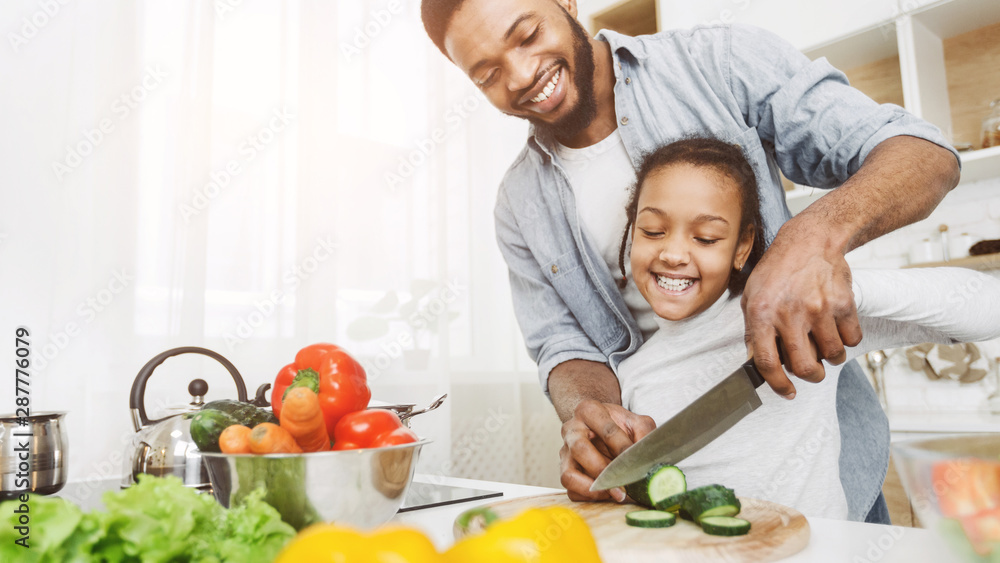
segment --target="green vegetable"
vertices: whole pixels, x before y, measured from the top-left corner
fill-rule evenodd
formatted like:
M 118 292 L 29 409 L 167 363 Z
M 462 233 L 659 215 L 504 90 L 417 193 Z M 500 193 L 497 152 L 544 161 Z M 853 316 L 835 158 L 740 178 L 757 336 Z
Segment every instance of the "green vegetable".
M 700 522 L 702 518 L 717 516 L 734 516 L 739 513 L 741 506 L 733 490 L 719 485 L 709 485 L 688 491 L 681 504 L 681 508 L 694 520 Z
M 653 467 L 642 480 L 625 486 L 626 493 L 639 504 L 652 508 L 666 509 L 660 506 L 664 501 L 686 492 L 686 480 L 682 471 L 674 466 L 661 464 Z
M 266 422 L 278 424 L 278 420 L 271 411 L 261 408 L 249 403 L 232 400 L 217 400 L 205 404 L 202 408 L 202 412 L 210 410 L 215 410 L 223 412 L 235 418 L 239 424 L 252 428 L 261 423 Z
M 672 526 L 676 523 L 677 516 L 674 513 L 657 510 L 639 510 L 626 513 L 626 523 L 630 526 L 646 528 L 664 528 Z
M 221 433 L 229 426 L 241 424 L 236 418 L 220 410 L 202 410 L 194 415 L 191 422 L 190 429 L 191 437 L 201 452 L 220 452 L 218 440 Z
M 232 503 L 240 503 L 247 495 L 261 494 L 264 501 L 277 510 L 283 520 L 298 531 L 322 520 L 319 514 L 306 495 L 305 486 L 305 461 L 302 457 L 272 458 L 253 456 L 236 458 L 238 481 L 232 492 Z
M 319 374 L 311 369 L 308 368 L 299 370 L 293 380 L 284 391 L 282 395 L 282 402 L 286 398 L 289 391 L 298 387 L 307 387 L 319 395 Z
M 263 501 L 261 492 L 245 496 L 242 504 L 230 510 L 223 509 L 213 498 L 186 487 L 175 477 L 159 478 L 140 474 L 138 484 L 123 491 L 107 493 L 102 497 L 107 511 L 83 513 L 72 503 L 60 498 L 29 495 L 30 533 L 28 550 L 14 543 L 19 536 L 16 529 L 18 501 L 0 502 L 0 561 L 37 562 L 140 562 L 144 563 L 205 562 L 270 562 L 295 534 L 294 530 L 282 521 L 276 510 Z
M 722 536 L 733 536 L 746 535 L 751 530 L 751 522 L 738 518 L 723 516 L 711 516 L 709 517 L 703 517 L 699 522 L 705 532 L 711 535 Z

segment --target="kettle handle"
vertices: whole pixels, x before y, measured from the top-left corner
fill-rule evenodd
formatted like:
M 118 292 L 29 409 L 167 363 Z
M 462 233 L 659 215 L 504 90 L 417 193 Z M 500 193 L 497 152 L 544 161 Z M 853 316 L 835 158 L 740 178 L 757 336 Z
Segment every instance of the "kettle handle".
M 164 419 L 150 420 L 147 416 L 144 404 L 144 397 L 147 381 L 155 369 L 167 359 L 173 356 L 189 353 L 200 354 L 213 358 L 223 365 L 229 372 L 236 384 L 239 402 L 247 402 L 246 386 L 242 377 L 234 365 L 227 359 L 216 352 L 205 348 L 188 346 L 171 349 L 161 353 L 149 360 L 141 369 L 135 379 L 131 388 L 129 405 L 133 415 L 133 423 L 136 427 L 136 431 L 149 424 L 157 422 Z

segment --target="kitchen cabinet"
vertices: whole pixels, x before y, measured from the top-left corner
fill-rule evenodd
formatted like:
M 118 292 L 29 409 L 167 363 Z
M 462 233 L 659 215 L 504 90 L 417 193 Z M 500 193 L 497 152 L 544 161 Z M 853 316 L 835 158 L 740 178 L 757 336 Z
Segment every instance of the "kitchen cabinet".
M 805 50 L 806 55 L 813 59 L 824 57 L 832 64 L 845 72 L 854 86 L 881 103 L 898 103 L 916 115 L 936 125 L 955 145 L 970 144 L 976 149 L 962 153 L 962 184 L 1000 177 L 1000 146 L 981 150 L 980 123 L 989 111 L 989 101 L 1000 97 L 1000 3 L 995 0 L 954 0 L 930 3 L 907 0 L 892 21 L 882 23 Z M 794 215 L 827 192 L 796 185 L 785 194 Z

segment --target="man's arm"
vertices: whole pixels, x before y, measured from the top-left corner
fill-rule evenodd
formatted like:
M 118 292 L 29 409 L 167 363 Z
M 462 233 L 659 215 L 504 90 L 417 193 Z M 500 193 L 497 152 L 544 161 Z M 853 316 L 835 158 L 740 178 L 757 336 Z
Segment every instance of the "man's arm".
M 651 418 L 638 416 L 622 408 L 618 380 L 606 363 L 607 358 L 588 338 L 565 303 L 546 278 L 527 245 L 501 190 L 495 214 L 498 243 L 508 266 L 515 312 L 530 355 L 538 364 L 542 389 L 547 392 L 564 424 L 562 430 L 564 444 L 560 451 L 562 481 L 572 500 L 602 500 L 611 496 L 620 501 L 626 497 L 623 490 L 589 492 L 590 484 L 612 458 L 655 427 Z
M 612 459 L 655 428 L 655 423 L 651 417 L 636 415 L 622 407 L 619 382 L 610 368 L 604 364 L 582 360 L 570 360 L 555 367 L 549 377 L 549 393 L 557 412 L 564 423 L 562 427 L 563 446 L 560 451 L 561 481 L 571 500 L 580 501 L 604 500 L 610 496 L 621 503 L 626 495 L 621 488 L 594 492 L 589 490 L 595 478 Z
M 761 139 L 773 144 L 778 165 L 788 178 L 800 184 L 835 189 L 784 225 L 749 278 L 743 298 L 748 348 L 773 390 L 790 398 L 795 389 L 779 365 L 776 337 L 788 351 L 787 365 L 795 375 L 812 382 L 824 378 L 822 365 L 811 351 L 811 338 L 823 358 L 837 364 L 845 360 L 844 345 L 854 345 L 862 338 L 851 294 L 850 273 L 843 254 L 883 234 L 926 216 L 958 181 L 958 158 L 936 127 L 891 104 L 880 105 L 849 85 L 845 75 L 823 60 L 812 61 L 771 32 L 733 24 L 728 52 L 727 74 L 733 99 L 749 126 L 755 127 Z
M 845 346 L 857 346 L 862 337 L 851 291 L 851 273 L 844 256 L 849 251 L 893 230 L 927 217 L 949 191 L 958 184 L 959 168 L 953 153 L 931 142 L 914 137 L 898 136 L 883 141 L 873 149 L 858 172 L 841 186 L 818 200 L 784 225 L 749 279 L 743 296 L 748 343 L 757 365 L 776 392 L 786 396 L 794 392 L 794 386 L 781 369 L 774 338 L 779 334 L 788 354 L 788 365 L 793 373 L 808 381 L 820 381 L 824 376 L 823 366 L 813 354 L 809 339 L 813 340 L 820 356 L 836 364 L 846 359 Z

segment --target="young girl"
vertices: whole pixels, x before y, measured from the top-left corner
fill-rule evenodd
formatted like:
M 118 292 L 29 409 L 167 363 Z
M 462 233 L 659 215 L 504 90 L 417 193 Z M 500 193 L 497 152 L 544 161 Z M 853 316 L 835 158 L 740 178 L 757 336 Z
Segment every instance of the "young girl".
M 739 297 L 752 266 L 764 251 L 755 173 L 738 146 L 711 139 L 686 139 L 665 146 L 647 156 L 638 172 L 636 186 L 627 208 L 628 224 L 622 241 L 620 266 L 624 277 L 628 241 L 632 280 L 658 317 L 659 330 L 617 369 L 625 408 L 663 423 L 737 368 L 746 358 L 743 314 Z M 785 400 L 763 385 L 758 391 L 763 405 L 710 444 L 678 464 L 687 475 L 689 488 L 718 482 L 736 490 L 738 495 L 768 500 L 794 507 L 808 516 L 847 519 L 847 504 L 839 476 L 840 434 L 836 409 L 837 378 L 841 367 L 825 364 L 826 378 L 818 384 L 797 382 L 795 400 Z M 870 351 L 927 342 L 949 343 L 987 340 L 1000 336 L 1000 281 L 975 271 L 953 268 L 853 272 L 854 297 L 864 337 L 860 346 L 848 349 L 848 360 Z

